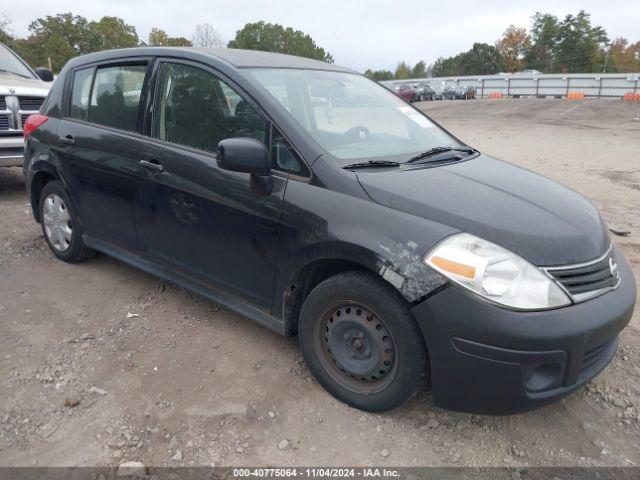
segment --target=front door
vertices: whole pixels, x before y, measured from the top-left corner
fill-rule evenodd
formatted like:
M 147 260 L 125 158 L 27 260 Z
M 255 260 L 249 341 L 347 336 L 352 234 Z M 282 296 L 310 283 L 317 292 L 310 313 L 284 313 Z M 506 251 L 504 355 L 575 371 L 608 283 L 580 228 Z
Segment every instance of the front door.
M 145 63 L 110 65 L 79 69 L 74 72 L 69 113 L 60 122 L 57 151 L 61 159 L 64 179 L 82 223 L 84 234 L 129 250 L 136 249 L 136 234 L 134 209 L 146 171 L 137 164 L 136 154 L 139 144 L 139 136 L 136 132 L 139 118 L 139 104 L 147 67 Z
M 270 309 L 277 256 L 278 223 L 287 176 L 274 174 L 274 188 L 269 196 L 252 191 L 249 175 L 222 170 L 216 165 L 215 153 L 218 142 L 224 138 L 244 136 L 266 141 L 268 122 L 256 108 L 244 99 L 227 83 L 206 68 L 187 63 L 165 61 L 159 64 L 156 80 L 150 138 L 141 142 L 138 157 L 149 168 L 137 215 L 138 235 L 152 260 L 212 286 L 217 287 L 265 311 Z

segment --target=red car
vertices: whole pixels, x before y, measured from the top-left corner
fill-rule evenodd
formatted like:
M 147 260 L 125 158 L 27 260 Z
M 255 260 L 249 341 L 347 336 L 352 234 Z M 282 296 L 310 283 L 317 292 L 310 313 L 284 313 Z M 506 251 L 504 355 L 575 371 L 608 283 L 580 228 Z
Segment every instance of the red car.
M 398 84 L 393 86 L 393 91 L 394 93 L 408 102 L 413 102 L 417 100 L 419 95 L 418 90 L 412 85 L 407 83 Z

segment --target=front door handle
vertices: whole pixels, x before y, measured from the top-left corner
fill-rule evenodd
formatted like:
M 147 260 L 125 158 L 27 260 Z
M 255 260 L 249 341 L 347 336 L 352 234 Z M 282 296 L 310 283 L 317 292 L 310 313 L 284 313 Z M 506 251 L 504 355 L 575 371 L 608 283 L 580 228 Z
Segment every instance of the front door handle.
M 71 135 L 68 135 L 64 136 L 59 136 L 58 138 L 58 142 L 63 146 L 71 146 L 75 145 L 75 140 L 73 136 Z
M 159 173 L 163 171 L 164 170 L 163 166 L 156 161 L 154 160 L 150 161 L 144 160 L 139 160 L 138 164 L 151 172 L 155 173 Z

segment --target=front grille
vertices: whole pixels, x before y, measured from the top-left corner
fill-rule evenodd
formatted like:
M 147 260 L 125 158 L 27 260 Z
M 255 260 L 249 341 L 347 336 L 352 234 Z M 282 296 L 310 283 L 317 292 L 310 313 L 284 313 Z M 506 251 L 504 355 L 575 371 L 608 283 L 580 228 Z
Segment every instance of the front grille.
M 4 114 L 0 114 L 0 130 L 8 130 L 9 128 L 9 119 L 8 115 Z
M 592 262 L 574 266 L 562 267 L 550 267 L 545 270 L 555 278 L 576 301 L 583 301 L 616 286 L 619 280 L 616 269 L 611 267 L 611 261 L 615 265 L 613 254 L 610 250 L 606 255 Z
M 20 110 L 29 111 L 39 111 L 41 106 L 45 99 L 41 97 L 34 97 L 20 96 L 18 97 L 20 108 Z
M 580 375 L 581 377 L 596 369 L 600 369 L 603 363 L 608 361 L 617 347 L 617 337 L 608 342 L 592 349 L 586 352 L 583 357 L 580 369 Z
M 6 101 L 4 96 L 0 96 L 0 110 L 6 110 Z
M 24 130 L 24 127 L 29 116 L 31 116 L 31 114 L 24 114 L 24 112 L 21 116 L 21 129 Z

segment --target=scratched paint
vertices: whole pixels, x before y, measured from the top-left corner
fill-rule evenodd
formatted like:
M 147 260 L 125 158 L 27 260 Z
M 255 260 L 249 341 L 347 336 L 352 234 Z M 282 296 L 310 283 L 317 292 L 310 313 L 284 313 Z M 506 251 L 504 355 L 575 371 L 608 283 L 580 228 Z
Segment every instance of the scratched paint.
M 382 277 L 397 289 L 407 301 L 412 302 L 418 300 L 448 282 L 446 278 L 426 265 L 417 250 L 418 244 L 412 241 L 405 243 L 396 242 L 379 246 L 384 253 L 384 258 L 378 261 L 378 271 Z

